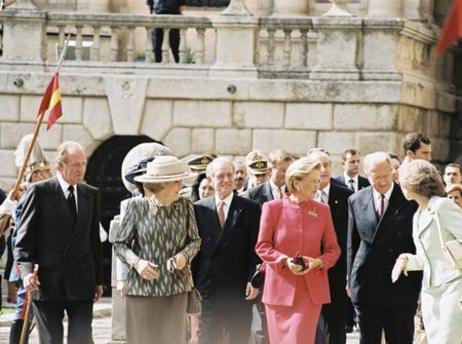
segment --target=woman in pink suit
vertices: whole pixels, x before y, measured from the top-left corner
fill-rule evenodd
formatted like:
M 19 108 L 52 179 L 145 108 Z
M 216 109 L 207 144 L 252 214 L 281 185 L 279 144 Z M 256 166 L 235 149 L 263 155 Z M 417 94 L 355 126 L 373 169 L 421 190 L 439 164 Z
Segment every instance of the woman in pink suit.
M 267 265 L 263 295 L 267 318 L 270 342 L 276 344 L 314 343 L 316 328 L 322 304 L 329 303 L 330 299 L 327 270 L 334 265 L 340 254 L 340 248 L 338 244 L 332 221 L 329 207 L 314 200 L 320 181 L 320 161 L 302 158 L 290 165 L 286 173 L 286 184 L 290 195 L 285 195 L 282 200 L 269 201 L 263 205 L 259 236 L 255 251 Z

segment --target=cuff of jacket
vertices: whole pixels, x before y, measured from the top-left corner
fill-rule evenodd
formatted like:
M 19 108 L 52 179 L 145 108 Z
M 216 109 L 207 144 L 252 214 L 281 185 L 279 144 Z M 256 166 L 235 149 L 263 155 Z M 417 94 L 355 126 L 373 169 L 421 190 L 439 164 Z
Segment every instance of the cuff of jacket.
M 33 272 L 33 263 L 29 262 L 19 262 L 18 265 L 21 277 L 21 279 L 25 279 L 23 278 L 28 274 Z

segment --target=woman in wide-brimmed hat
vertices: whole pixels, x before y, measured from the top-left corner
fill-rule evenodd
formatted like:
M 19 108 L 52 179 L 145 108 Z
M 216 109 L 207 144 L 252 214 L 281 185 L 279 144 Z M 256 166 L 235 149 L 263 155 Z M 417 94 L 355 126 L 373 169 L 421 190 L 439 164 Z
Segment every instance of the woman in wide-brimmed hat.
M 147 164 L 147 172 L 134 178 L 135 181 L 141 183 L 149 197 L 129 199 L 126 210 L 115 239 L 115 252 L 120 259 L 131 267 L 127 282 L 127 342 L 132 344 L 155 343 L 185 343 L 187 324 L 187 295 L 193 285 L 190 264 L 200 247 L 200 240 L 195 219 L 193 206 L 190 200 L 179 197 L 182 181 L 191 177 L 185 164 L 173 156 L 159 156 Z

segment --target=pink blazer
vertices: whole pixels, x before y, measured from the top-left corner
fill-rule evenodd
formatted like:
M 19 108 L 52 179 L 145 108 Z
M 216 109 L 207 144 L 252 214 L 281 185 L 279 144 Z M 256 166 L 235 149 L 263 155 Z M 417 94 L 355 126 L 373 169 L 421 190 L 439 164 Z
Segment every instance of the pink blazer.
M 292 201 L 286 196 L 281 200 L 270 201 L 263 205 L 258 241 L 256 245 L 256 252 L 266 264 L 266 272 L 263 296 L 263 302 L 272 305 L 292 306 L 296 292 L 297 280 L 302 278 L 314 304 L 330 303 L 330 297 L 327 270 L 334 265 L 340 255 L 341 250 L 338 244 L 332 220 L 329 206 L 312 200 L 298 203 Z M 311 271 L 302 276 L 296 276 L 286 267 L 282 263 L 283 259 L 300 255 L 321 259 L 323 263 L 323 268 Z

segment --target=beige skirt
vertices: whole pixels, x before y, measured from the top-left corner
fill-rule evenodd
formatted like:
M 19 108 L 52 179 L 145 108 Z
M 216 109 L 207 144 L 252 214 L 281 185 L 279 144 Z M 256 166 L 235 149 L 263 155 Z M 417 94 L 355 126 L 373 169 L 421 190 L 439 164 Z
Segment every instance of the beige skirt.
M 154 343 L 163 344 L 181 344 L 186 343 L 187 317 L 187 293 L 183 293 L 178 295 L 159 297 L 127 296 L 126 328 L 127 334 L 127 344 L 150 344 Z

